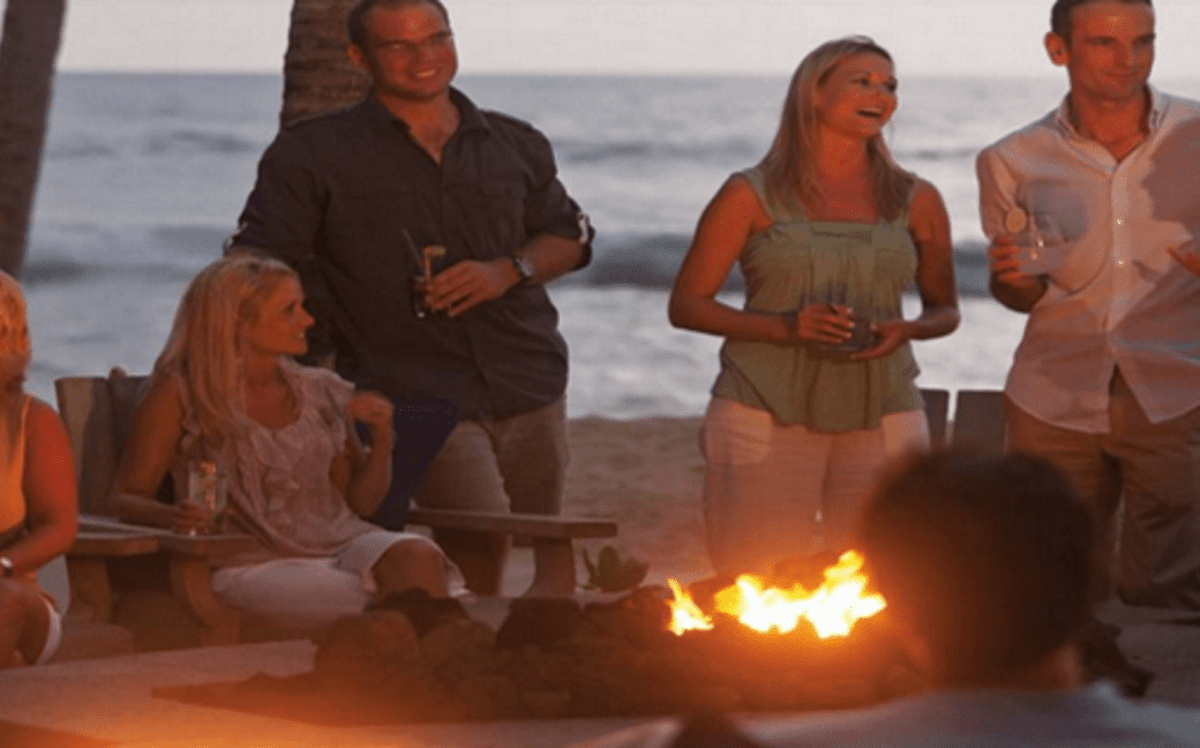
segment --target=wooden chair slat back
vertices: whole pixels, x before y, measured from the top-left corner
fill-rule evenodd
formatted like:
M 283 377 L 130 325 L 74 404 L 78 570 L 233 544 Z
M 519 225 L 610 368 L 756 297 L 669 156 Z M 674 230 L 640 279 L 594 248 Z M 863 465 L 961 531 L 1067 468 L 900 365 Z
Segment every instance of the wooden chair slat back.
M 936 389 L 922 388 L 920 392 L 924 402 L 924 408 L 929 428 L 931 447 L 937 448 L 945 444 L 949 411 L 949 392 L 944 389 Z
M 108 377 L 86 376 L 64 377 L 55 381 L 58 408 L 76 458 L 76 476 L 80 494 L 80 512 L 88 514 L 114 516 L 108 504 L 120 456 L 132 425 L 132 414 L 138 398 L 138 391 L 146 379 L 142 376 L 129 376 L 115 369 Z

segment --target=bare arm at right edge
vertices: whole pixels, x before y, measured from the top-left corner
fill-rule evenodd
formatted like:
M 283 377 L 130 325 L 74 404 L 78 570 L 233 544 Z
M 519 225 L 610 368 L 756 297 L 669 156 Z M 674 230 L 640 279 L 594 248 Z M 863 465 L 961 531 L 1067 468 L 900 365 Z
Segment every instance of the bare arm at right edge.
M 984 234 L 992 240 L 987 252 L 989 259 L 989 291 L 1002 305 L 1014 311 L 1028 313 L 1047 290 L 1047 283 L 1040 278 L 1021 272 L 1017 249 L 1004 229 L 1004 217 L 1016 204 L 1016 179 L 1007 166 L 990 147 L 978 154 L 976 168 L 980 191 L 980 215 Z
M 845 316 L 830 311 L 828 305 L 818 304 L 784 313 L 743 311 L 718 301 L 716 297 L 747 241 L 752 235 L 771 226 L 771 221 L 751 186 L 742 176 L 734 175 L 724 184 L 702 214 L 694 238 L 677 276 L 669 303 L 669 318 L 673 326 L 737 339 L 795 344 L 807 341 L 836 343 L 845 339 L 851 324 Z

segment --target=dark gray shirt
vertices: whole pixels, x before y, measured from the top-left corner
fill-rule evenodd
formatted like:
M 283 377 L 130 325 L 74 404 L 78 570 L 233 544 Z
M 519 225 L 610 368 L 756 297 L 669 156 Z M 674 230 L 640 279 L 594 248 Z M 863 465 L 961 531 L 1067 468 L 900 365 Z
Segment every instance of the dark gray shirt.
M 442 244 L 448 253 L 435 264 L 435 272 L 463 259 L 486 260 L 508 255 L 537 235 L 549 234 L 583 242 L 586 249 L 581 267 L 590 260 L 591 227 L 559 181 L 549 141 L 530 125 L 502 114 L 480 111 L 459 91 L 450 94 L 461 115 L 461 124 L 444 148 L 440 166 L 412 137 L 408 127 L 370 96 L 355 106 L 298 122 L 280 131 L 259 164 L 258 179 L 229 244 L 257 246 L 297 268 L 305 287 L 309 308 L 318 321 L 309 339 L 312 354 L 335 353 L 338 371 L 348 379 L 396 397 L 445 397 L 455 402 L 463 419 L 502 418 L 536 409 L 557 400 L 566 389 L 567 347 L 558 330 L 558 315 L 542 285 L 522 285 L 455 318 L 414 316 L 411 280 L 418 267 L 403 238 L 406 230 L 417 247 Z

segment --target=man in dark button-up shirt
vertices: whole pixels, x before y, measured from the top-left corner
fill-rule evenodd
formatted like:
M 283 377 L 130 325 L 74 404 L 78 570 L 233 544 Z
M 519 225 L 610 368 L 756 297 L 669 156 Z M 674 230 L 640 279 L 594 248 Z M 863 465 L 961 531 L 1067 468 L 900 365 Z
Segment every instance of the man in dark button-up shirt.
M 332 355 L 339 372 L 359 384 L 380 389 L 395 398 L 440 397 L 454 401 L 462 420 L 431 468 L 417 502 L 426 506 L 555 513 L 559 507 L 566 453 L 563 399 L 567 374 L 567 347 L 557 328 L 558 316 L 542 284 L 589 262 L 592 232 L 587 219 L 559 182 L 549 141 L 530 125 L 502 114 L 481 111 L 450 83 L 458 67 L 446 7 L 434 0 L 361 0 L 347 17 L 351 59 L 371 75 L 373 92 L 360 104 L 285 127 L 262 157 L 256 184 L 229 245 L 258 247 L 294 265 L 301 274 L 316 324 L 310 342 L 313 355 Z M 438 533 L 438 538 L 474 591 L 487 595 L 498 591 L 506 540 L 476 533 Z M 422 293 L 416 282 L 427 254 L 433 274 Z M 568 581 L 539 578 L 537 584 L 564 587 Z

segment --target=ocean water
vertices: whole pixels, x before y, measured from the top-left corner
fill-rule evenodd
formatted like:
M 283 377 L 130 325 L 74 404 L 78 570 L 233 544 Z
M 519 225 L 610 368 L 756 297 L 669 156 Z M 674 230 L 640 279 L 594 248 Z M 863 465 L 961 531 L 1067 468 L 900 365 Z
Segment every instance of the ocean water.
M 194 272 L 217 257 L 252 185 L 258 158 L 276 132 L 282 80 L 276 75 L 97 74 L 67 73 L 58 76 L 24 277 L 35 351 L 27 388 L 52 401 L 54 377 L 105 372 L 114 365 L 145 373 L 165 340 L 179 295 Z M 670 328 L 665 314 L 667 294 L 700 212 L 729 173 L 757 162 L 773 137 L 786 84 L 785 77 L 663 77 L 477 76 L 460 78 L 458 85 L 484 107 L 499 109 L 537 124 L 555 145 L 562 179 L 598 227 L 593 265 L 556 283 L 552 291 L 573 356 L 568 402 L 571 415 L 693 415 L 702 412 L 716 368 L 718 338 Z M 899 162 L 940 187 L 951 215 L 964 324 L 952 337 L 916 344 L 923 385 L 951 388 L 1000 387 L 1024 321 L 987 298 L 983 242 L 976 215 L 975 155 L 982 146 L 1056 106 L 1064 86 L 1058 79 L 964 79 L 906 78 L 888 140 Z M 1200 96 L 1200 80 L 1164 82 L 1165 89 Z M 737 278 L 727 291 L 737 304 Z

